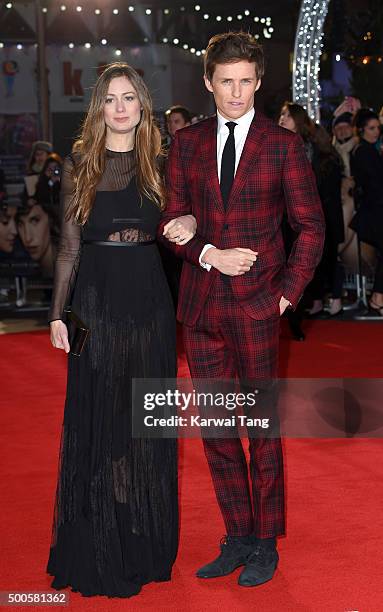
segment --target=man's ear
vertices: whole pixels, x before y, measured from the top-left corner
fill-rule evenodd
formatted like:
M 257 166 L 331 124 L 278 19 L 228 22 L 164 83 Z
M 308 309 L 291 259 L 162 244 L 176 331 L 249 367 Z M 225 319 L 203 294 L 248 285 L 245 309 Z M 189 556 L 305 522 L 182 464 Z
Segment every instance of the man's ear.
M 255 90 L 256 91 L 258 91 L 262 83 L 261 79 L 259 80 L 258 80 Z
M 206 75 L 206 73 L 203 78 L 204 78 L 205 85 L 209 92 L 213 93 L 213 88 L 210 81 Z

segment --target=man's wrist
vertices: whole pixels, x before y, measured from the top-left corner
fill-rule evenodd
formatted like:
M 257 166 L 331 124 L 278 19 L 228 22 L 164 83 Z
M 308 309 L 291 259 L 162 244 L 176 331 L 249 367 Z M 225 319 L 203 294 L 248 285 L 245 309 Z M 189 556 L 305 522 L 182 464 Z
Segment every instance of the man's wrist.
M 206 252 L 209 250 L 215 249 L 214 245 L 213 245 L 209 243 L 207 245 L 206 243 L 202 250 L 199 257 L 199 265 L 207 271 L 211 271 L 211 264 L 206 262 L 204 258 Z
M 213 246 L 209 246 L 209 247 L 202 256 L 201 258 L 201 262 L 214 267 L 214 263 L 217 252 L 218 254 L 218 250 L 217 248 Z

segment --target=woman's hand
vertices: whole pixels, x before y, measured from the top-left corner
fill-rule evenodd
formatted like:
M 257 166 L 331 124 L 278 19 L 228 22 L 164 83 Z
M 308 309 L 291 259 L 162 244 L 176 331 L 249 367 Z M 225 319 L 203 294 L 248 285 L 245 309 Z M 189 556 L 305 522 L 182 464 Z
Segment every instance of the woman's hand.
M 62 320 L 55 320 L 50 323 L 50 337 L 52 344 L 55 348 L 62 349 L 67 353 L 69 352 L 70 348 L 68 338 L 68 333 L 66 325 L 64 324 Z
M 178 245 L 184 245 L 188 243 L 194 236 L 196 232 L 197 226 L 196 218 L 192 215 L 185 215 L 172 220 L 165 225 L 164 228 L 163 234 L 169 241 L 174 243 Z

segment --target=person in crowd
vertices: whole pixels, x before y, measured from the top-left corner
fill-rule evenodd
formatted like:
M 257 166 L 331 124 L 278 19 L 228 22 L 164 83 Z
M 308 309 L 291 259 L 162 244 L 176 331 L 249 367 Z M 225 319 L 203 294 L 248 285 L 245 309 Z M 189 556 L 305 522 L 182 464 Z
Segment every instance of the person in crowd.
M 177 443 L 175 439 L 140 439 L 132 436 L 132 378 L 174 378 L 176 374 L 176 346 L 174 310 L 155 240 L 157 226 L 165 203 L 164 190 L 157 164 L 161 146 L 161 136 L 153 118 L 151 97 L 144 80 L 126 63 L 115 63 L 106 67 L 96 82 L 80 137 L 63 166 L 61 228 L 50 320 L 52 345 L 67 352 L 71 351 L 65 312 L 66 304 L 90 331 L 80 356 L 69 353 L 67 392 L 62 435 L 60 466 L 51 547 L 47 570 L 54 578 L 52 586 L 58 590 L 69 586 L 87 596 L 129 597 L 137 594 L 147 582 L 170 580 L 178 545 Z M 190 215 L 178 221 L 185 244 L 195 231 L 195 218 Z
M 45 162 L 48 157 L 53 151 L 53 147 L 51 143 L 47 141 L 35 141 L 32 146 L 31 152 L 27 166 L 26 176 L 24 177 L 25 187 L 23 199 L 27 199 L 29 205 L 33 205 L 37 183 Z
M 35 141 L 32 146 L 30 157 L 27 166 L 27 175 L 38 174 L 42 171 L 45 162 L 47 158 L 53 151 L 53 146 L 50 142 L 46 141 Z
M 16 220 L 15 222 L 17 207 L 15 206 L 8 206 L 0 195 L 0 265 L 3 260 L 9 260 L 12 256 L 17 235 Z M 9 289 L 6 287 L 0 287 L 0 306 L 10 306 L 9 297 Z
M 343 112 L 334 117 L 332 124 L 332 129 L 333 137 L 332 144 L 342 160 L 342 169 L 343 167 L 341 194 L 344 225 L 345 239 L 343 243 L 339 245 L 339 254 L 343 262 L 354 269 L 357 265 L 356 248 L 356 233 L 348 226 L 355 212 L 355 207 L 353 195 L 354 183 L 351 173 L 350 164 L 350 155 L 357 142 L 352 125 L 353 115 L 351 112 Z
M 322 258 L 315 272 L 314 277 L 308 289 L 313 297 L 314 302 L 310 313 L 315 314 L 323 310 L 327 285 L 330 289 L 331 293 L 328 312 L 329 316 L 336 316 L 342 313 L 342 292 L 344 273 L 338 256 L 339 246 L 345 239 L 343 210 L 342 205 L 342 177 L 343 167 L 341 158 L 331 143 L 331 138 L 327 131 L 322 126 L 316 125 L 313 141 L 314 151 L 312 163 L 325 218 L 326 228 L 325 241 Z
M 263 51 L 253 36 L 244 32 L 230 32 L 217 35 L 210 39 L 204 58 L 206 88 L 213 94 L 218 115 L 176 132 L 169 154 L 166 179 L 168 203 L 158 231 L 159 238 L 184 260 L 177 316 L 183 324 L 184 343 L 192 379 L 213 377 L 218 386 L 238 379 L 241 388 L 257 389 L 261 381 L 273 382 L 277 373 L 280 316 L 290 304 L 296 306 L 319 261 L 323 242 L 323 216 L 313 174 L 300 138 L 276 125 L 254 107 L 254 94 L 259 89 L 264 71 Z M 239 566 L 245 566 L 239 577 L 239 586 L 259 586 L 272 578 L 278 562 L 276 537 L 284 534 L 284 493 L 282 449 L 278 431 L 266 438 L 249 432 L 250 470 L 254 507 L 250 493 L 248 467 L 241 441 L 234 426 L 225 437 L 204 436 L 203 443 L 227 535 L 221 543 L 220 556 L 197 571 L 198 578 L 207 579 L 231 574 Z M 284 210 L 298 236 L 287 263 L 281 229 Z M 182 229 L 175 218 L 191 213 L 197 218 L 197 234 L 183 247 Z
M 278 123 L 280 126 L 293 132 L 298 132 L 303 139 L 306 155 L 311 164 L 312 161 L 312 152 L 310 134 L 313 130 L 313 123 L 307 115 L 299 112 L 300 108 L 296 109 L 290 105 L 293 103 L 285 102 L 281 109 Z M 302 328 L 302 321 L 304 317 L 305 305 L 305 299 L 302 298 L 294 310 L 288 309 L 285 314 L 287 318 L 292 335 L 295 340 L 300 341 L 305 340 L 305 334 Z M 284 215 L 282 228 L 283 230 L 284 241 L 287 257 L 290 253 L 296 239 L 296 234 L 289 224 L 286 213 Z M 295 121 L 291 113 L 294 113 L 294 109 L 298 111 L 295 114 Z
M 351 154 L 351 171 L 355 181 L 355 198 L 357 210 L 350 224 L 351 228 L 357 232 L 359 240 L 375 247 L 377 254 L 377 262 L 372 293 L 369 304 L 373 311 L 383 316 L 383 159 L 381 153 L 377 150 L 376 145 L 380 135 L 380 124 L 378 115 L 369 109 L 362 108 L 355 115 L 353 122 L 359 141 Z
M 0 203 L 0 253 L 5 256 L 11 255 L 14 249 L 15 243 L 17 236 L 16 215 L 17 211 L 17 207 Z
M 17 222 L 18 206 L 6 203 L 5 198 L 0 204 L 0 260 L 14 260 L 24 256 L 24 250 L 20 248 L 20 245 L 17 239 L 18 234 L 17 227 Z M 17 307 L 25 306 L 26 301 L 26 279 L 22 276 L 15 276 L 16 299 L 15 303 Z M 5 287 L 0 290 L 0 304 L 10 306 L 9 298 L 10 289 Z
M 54 266 L 59 229 L 58 224 L 58 214 L 49 204 L 37 203 L 34 199 L 31 205 L 27 199 L 23 206 L 18 209 L 16 218 L 17 222 L 17 229 L 21 242 L 31 259 L 39 263 L 41 270 L 42 277 L 47 278 L 53 278 Z
M 60 156 L 55 153 L 51 153 L 45 161 L 36 186 L 36 192 L 34 198 L 36 202 L 42 205 L 48 205 L 53 208 L 57 208 L 59 204 L 59 198 L 61 182 L 62 160 Z
M 293 102 L 286 101 L 281 108 L 279 119 L 279 125 L 282 127 L 300 135 L 303 140 L 307 158 L 312 163 L 314 152 L 313 140 L 315 132 L 315 125 L 308 115 L 304 108 L 300 105 Z
M 164 269 L 171 293 L 175 310 L 177 307 L 180 280 L 182 269 L 182 260 L 174 255 L 169 249 L 160 244 L 159 247 Z M 185 106 L 179 105 L 174 105 L 166 111 L 165 116 L 167 130 L 171 141 L 177 131 L 191 124 L 191 113 Z M 169 143 L 163 147 L 164 155 L 162 162 L 162 171 L 165 176 L 165 171 L 167 156 L 169 149 Z
M 6 194 L 5 180 L 5 176 L 4 172 L 2 168 L 0 168 L 0 207 L 1 207 L 5 198 Z
M 167 129 L 171 139 L 174 139 L 175 134 L 178 130 L 191 124 L 192 118 L 190 111 L 184 106 L 180 105 L 174 105 L 168 109 L 165 113 L 166 123 Z
M 50 236 L 47 250 L 45 254 L 39 253 L 37 248 L 33 253 L 33 245 L 38 239 L 36 230 L 38 226 L 33 227 L 36 231 L 32 232 L 32 227 L 30 224 L 28 237 L 31 241 L 26 247 L 36 260 L 40 262 L 42 276 L 52 278 L 54 262 L 57 250 L 59 230 L 59 199 L 61 180 L 62 159 L 57 153 L 50 153 L 44 163 L 42 170 L 38 177 L 34 196 L 27 201 L 34 211 L 34 216 L 39 216 L 41 221 L 47 213 L 49 218 Z M 45 301 L 50 303 L 52 296 L 52 289 L 47 287 L 44 291 Z M 44 226 L 40 225 L 41 230 Z
M 357 137 L 355 136 L 352 124 L 353 116 L 351 112 L 345 112 L 333 118 L 332 127 L 333 139 L 332 143 L 337 152 L 341 156 L 344 169 L 344 173 L 345 177 L 350 177 L 350 153 L 357 143 Z
M 341 196 L 341 188 L 342 166 L 341 159 L 332 145 L 330 138 L 325 129 L 314 124 L 303 107 L 295 103 L 287 102 L 282 106 L 279 124 L 283 127 L 295 132 L 301 136 L 305 144 L 306 153 L 314 172 L 325 218 L 326 224 L 325 242 L 322 257 L 307 291 L 313 299 L 313 304 L 308 313 L 313 316 L 322 313 L 324 309 L 324 297 L 326 290 L 326 280 L 331 290 L 331 296 L 329 312 L 330 316 L 335 316 L 342 311 L 341 299 L 343 278 L 342 271 L 338 264 L 338 245 L 344 241 L 344 226 Z

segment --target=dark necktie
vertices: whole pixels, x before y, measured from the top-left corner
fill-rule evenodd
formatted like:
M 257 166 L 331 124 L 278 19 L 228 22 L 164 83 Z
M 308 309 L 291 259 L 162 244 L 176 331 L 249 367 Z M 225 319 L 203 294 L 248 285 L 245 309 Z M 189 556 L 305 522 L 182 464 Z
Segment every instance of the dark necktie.
M 229 130 L 229 134 L 224 147 L 222 156 L 221 165 L 220 188 L 225 208 L 226 208 L 234 179 L 235 169 L 235 147 L 234 130 L 237 125 L 235 122 L 228 122 L 225 124 Z

